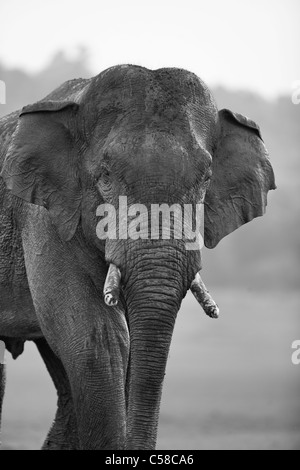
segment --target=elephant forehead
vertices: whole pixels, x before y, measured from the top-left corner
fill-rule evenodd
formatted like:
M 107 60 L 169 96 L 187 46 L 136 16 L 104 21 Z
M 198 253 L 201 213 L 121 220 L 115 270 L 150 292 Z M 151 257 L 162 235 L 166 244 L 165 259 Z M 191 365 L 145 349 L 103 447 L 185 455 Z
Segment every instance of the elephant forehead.
M 153 113 L 172 108 L 184 108 L 190 104 L 195 105 L 206 106 L 212 103 L 213 99 L 207 87 L 197 76 L 192 73 L 182 69 L 172 68 L 166 68 L 155 70 L 150 70 L 143 67 L 127 65 L 113 67 L 103 72 L 94 79 L 92 87 L 93 91 L 93 98 L 95 98 L 95 94 L 100 98 L 95 101 L 102 107 L 114 105 L 124 110 L 134 107 Z

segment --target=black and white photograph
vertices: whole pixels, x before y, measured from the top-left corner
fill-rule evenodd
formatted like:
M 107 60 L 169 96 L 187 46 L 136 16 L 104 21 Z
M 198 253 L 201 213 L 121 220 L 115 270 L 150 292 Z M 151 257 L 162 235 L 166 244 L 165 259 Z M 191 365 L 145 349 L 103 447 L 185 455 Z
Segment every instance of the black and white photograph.
M 105 465 L 196 465 L 200 450 L 300 450 L 300 183 L 300 0 L 151 0 L 0 0 L 0 450 L 101 450 Z

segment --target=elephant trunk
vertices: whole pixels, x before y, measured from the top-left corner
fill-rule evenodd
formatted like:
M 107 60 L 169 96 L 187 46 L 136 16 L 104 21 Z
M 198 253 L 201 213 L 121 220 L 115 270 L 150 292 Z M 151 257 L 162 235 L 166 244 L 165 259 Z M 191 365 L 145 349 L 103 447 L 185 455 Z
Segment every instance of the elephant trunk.
M 162 387 L 171 340 L 177 314 L 181 301 L 187 290 L 183 285 L 182 272 L 184 261 L 184 255 L 176 253 L 174 248 L 168 251 L 164 250 L 160 252 L 156 249 L 146 251 L 142 257 L 134 260 L 135 269 L 129 266 L 130 277 L 125 281 L 124 292 L 128 309 L 128 319 L 131 345 L 130 354 L 130 368 L 128 376 L 127 433 L 126 449 L 155 449 Z

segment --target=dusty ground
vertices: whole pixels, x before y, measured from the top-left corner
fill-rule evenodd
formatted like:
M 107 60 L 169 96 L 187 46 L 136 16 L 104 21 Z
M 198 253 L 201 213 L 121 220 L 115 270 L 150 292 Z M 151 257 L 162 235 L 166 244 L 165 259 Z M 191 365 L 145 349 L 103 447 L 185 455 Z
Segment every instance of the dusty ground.
M 191 294 L 186 298 L 179 314 L 168 366 L 161 410 L 158 444 L 159 449 L 300 449 L 300 366 L 293 366 L 291 360 L 291 345 L 293 340 L 300 339 L 299 296 L 297 292 L 263 293 L 241 290 L 231 291 L 214 287 L 213 293 L 221 308 L 221 317 L 217 322 L 206 318 Z M 7 355 L 8 383 L 4 411 L 2 440 L 4 448 L 21 449 L 38 449 L 41 445 L 55 412 L 55 392 L 46 371 L 33 346 L 28 344 L 24 355 L 14 363 Z

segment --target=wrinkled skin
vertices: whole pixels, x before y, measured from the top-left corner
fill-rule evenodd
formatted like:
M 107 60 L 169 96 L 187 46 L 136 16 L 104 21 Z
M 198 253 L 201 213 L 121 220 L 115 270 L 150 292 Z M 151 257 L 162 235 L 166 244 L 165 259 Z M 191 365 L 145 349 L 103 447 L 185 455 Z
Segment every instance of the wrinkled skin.
M 200 250 L 187 251 L 183 240 L 100 240 L 96 234 L 96 208 L 104 201 L 118 206 L 118 196 L 127 196 L 128 204 L 141 203 L 148 206 L 155 203 L 180 204 L 205 202 L 205 245 L 212 248 L 225 236 L 243 224 L 264 213 L 268 189 L 275 189 L 273 172 L 256 123 L 226 110 L 218 112 L 213 97 L 203 82 L 190 72 L 178 69 L 149 70 L 136 66 L 116 66 L 91 79 L 67 82 L 39 103 L 24 108 L 20 117 L 15 113 L 0 120 L 1 182 L 0 335 L 15 358 L 21 353 L 26 339 L 35 341 L 57 389 L 58 407 L 56 418 L 44 445 L 46 449 L 155 449 L 162 386 L 173 329 L 180 304 L 201 266 Z M 109 307 L 103 301 L 103 288 L 109 263 L 113 263 L 120 269 L 122 281 L 121 299 L 117 306 Z

